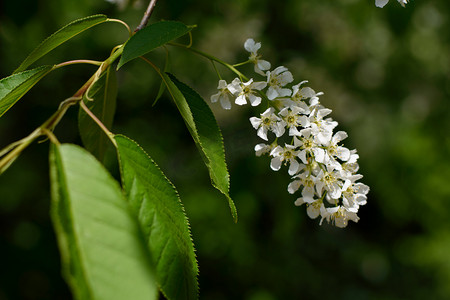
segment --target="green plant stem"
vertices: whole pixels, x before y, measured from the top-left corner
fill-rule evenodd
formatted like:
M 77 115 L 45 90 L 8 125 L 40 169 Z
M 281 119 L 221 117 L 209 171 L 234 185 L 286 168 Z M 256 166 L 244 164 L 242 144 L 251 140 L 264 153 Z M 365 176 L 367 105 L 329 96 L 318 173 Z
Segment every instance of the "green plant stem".
M 79 101 L 81 107 L 91 118 L 104 132 L 109 138 L 114 145 L 116 146 L 116 142 L 114 139 L 114 134 L 109 131 L 106 127 L 95 115 L 86 105 L 82 99 L 80 102 Z
M 70 61 L 64 62 L 54 66 L 52 70 L 69 65 L 78 64 L 90 64 L 99 66 L 103 63 L 101 61 L 87 60 L 74 60 Z
M 60 145 L 60 143 L 56 137 L 53 133 L 53 132 L 48 130 L 48 129 L 43 128 L 42 131 L 46 136 L 47 134 L 48 139 L 50 139 L 52 143 L 57 144 L 55 145 Z
M 133 34 L 131 30 L 131 29 L 127 23 L 119 19 L 108 19 L 108 21 L 119 23 L 125 26 L 129 34 L 129 36 L 132 36 Z
M 248 60 L 247 61 L 239 63 L 233 65 L 233 67 L 236 67 L 241 66 L 247 64 L 251 62 L 252 61 Z
M 19 141 L 14 143 L 7 147 L 9 151 L 8 153 L 6 150 L 6 154 L 0 161 L 0 174 L 15 160 L 22 151 L 38 137 L 42 135 L 41 130 L 41 128 L 37 128 L 28 136 Z
M 75 94 L 61 103 L 57 111 L 39 127 L 26 137 L 9 145 L 0 151 L 0 174 L 19 156 L 21 152 L 40 136 L 47 135 L 52 142 L 57 141 L 56 137 L 51 133 L 60 121 L 67 111 L 69 107 L 81 101 L 83 96 L 98 78 L 102 72 L 104 72 L 115 60 L 119 58 L 123 51 L 123 44 L 114 48 L 110 56 L 103 62 L 95 62 L 99 67 L 97 70 Z M 81 60 L 76 61 L 71 61 L 60 64 L 54 67 L 54 69 L 63 66 L 78 63 L 82 63 L 93 62 L 95 61 Z
M 211 61 L 211 65 L 212 64 L 215 71 L 219 78 L 219 80 L 222 80 L 222 78 L 216 66 L 214 61 Z
M 47 135 L 48 132 L 53 130 L 56 125 L 61 119 L 69 107 L 79 101 L 79 98 L 69 98 L 61 103 L 61 104 L 57 111 L 46 121 L 29 135 L 21 140 L 14 143 L 5 148 L 2 152 L 2 154 L 6 154 L 0 161 L 0 173 L 12 163 L 20 154 L 23 150 L 27 147 L 35 140 L 39 137 L 43 135 Z
M 233 72 L 237 75 L 242 79 L 248 81 L 248 78 L 234 67 L 234 66 L 225 62 L 220 59 L 209 54 L 191 47 L 182 44 L 174 43 L 169 43 L 169 45 L 175 46 L 186 49 L 190 51 L 206 58 L 212 61 L 214 61 L 224 66 Z
M 160 68 L 159 68 L 149 60 L 146 58 L 142 56 L 140 58 L 150 65 L 158 74 L 162 79 L 164 82 L 164 77 L 161 72 Z
M 243 74 L 234 67 L 242 65 L 249 63 L 251 61 L 248 61 L 232 65 L 225 62 L 220 59 L 209 54 L 191 47 L 189 45 L 185 45 L 171 42 L 173 43 L 169 43 L 169 45 L 175 46 L 186 49 L 206 58 L 210 60 L 213 64 L 215 69 L 218 74 L 217 69 L 214 64 L 214 62 L 216 62 L 224 66 L 233 72 L 237 75 L 243 80 L 248 81 L 249 79 Z M 272 103 L 274 102 L 270 101 L 264 93 L 258 90 L 258 94 L 267 102 L 267 106 L 270 107 L 270 106 L 277 107 Z M 219 74 L 219 78 L 221 78 L 220 76 Z

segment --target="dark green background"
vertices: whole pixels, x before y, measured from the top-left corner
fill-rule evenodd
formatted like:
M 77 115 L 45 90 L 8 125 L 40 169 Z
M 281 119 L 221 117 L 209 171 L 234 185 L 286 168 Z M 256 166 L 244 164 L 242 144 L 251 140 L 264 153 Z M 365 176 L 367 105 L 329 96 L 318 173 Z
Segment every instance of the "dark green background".
M 161 82 L 152 69 L 138 61 L 129 63 L 120 70 L 118 108 L 113 129 L 138 141 L 151 155 L 177 187 L 190 219 L 200 270 L 200 299 L 237 299 L 260 300 L 283 299 L 450 299 L 450 136 L 449 100 L 450 90 L 450 4 L 449 0 L 413 1 L 404 8 L 393 0 L 383 9 L 375 8 L 374 1 L 352 0 L 248 0 L 242 1 L 160 0 L 150 21 L 173 19 L 199 26 L 193 31 L 195 47 L 233 63 L 247 59 L 242 45 L 249 36 L 263 43 L 262 54 L 275 66 L 284 65 L 292 71 L 296 82 L 307 79 L 316 91 L 323 91 L 322 103 L 333 110 L 332 116 L 350 136 L 343 144 L 358 150 L 363 181 L 371 187 L 368 204 L 360 209 L 360 222 L 341 229 L 309 219 L 304 208 L 293 206 L 296 196 L 288 194 L 286 189 L 290 179 L 285 169 L 277 173 L 270 170 L 268 157 L 255 158 L 253 148 L 259 141 L 247 118 L 260 112 L 247 107 L 237 107 L 225 112 L 218 106 L 212 106 L 223 132 L 231 180 L 231 194 L 236 203 L 240 219 L 237 225 L 233 223 L 225 198 L 209 185 L 208 173 L 176 109 L 169 98 L 163 96 L 155 107 L 151 106 Z M 48 142 L 32 144 L 0 179 L 0 299 L 70 299 L 70 293 L 60 275 L 59 255 L 49 216 Z M 104 1 L 73 0 L 9 1 L 0 2 L 0 77 L 8 76 L 43 39 L 74 19 L 98 13 L 125 20 L 134 28 L 139 22 L 144 9 L 128 8 L 120 10 Z M 0 119 L 0 148 L 25 136 L 53 114 L 62 100 L 72 95 L 96 69 L 92 66 L 76 65 L 52 72 Z M 74 59 L 106 59 L 112 47 L 127 39 L 127 32 L 118 24 L 102 24 L 68 42 L 35 64 L 52 64 Z M 218 79 L 209 61 L 179 49 L 169 48 L 172 59 L 172 73 L 195 89 L 207 100 L 216 90 Z M 62 142 L 79 143 L 76 108 L 72 108 L 54 132 Z M 165 53 L 161 48 L 147 57 L 162 67 Z M 107 165 L 116 176 L 117 170 L 111 151 Z M 220 68 L 223 77 L 231 81 L 234 75 Z

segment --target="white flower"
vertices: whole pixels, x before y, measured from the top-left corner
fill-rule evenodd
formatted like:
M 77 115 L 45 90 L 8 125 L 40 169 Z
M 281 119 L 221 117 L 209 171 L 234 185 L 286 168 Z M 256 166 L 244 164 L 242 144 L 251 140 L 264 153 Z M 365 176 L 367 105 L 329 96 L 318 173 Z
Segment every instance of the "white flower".
M 325 209 L 323 202 L 321 199 L 314 200 L 313 202 L 309 203 L 305 202 L 303 198 L 299 198 L 295 201 L 294 205 L 299 206 L 303 204 L 303 203 L 307 203 L 307 214 L 311 219 L 315 219 L 316 218 L 320 215 L 322 210 Z
M 282 118 L 286 124 L 285 126 L 290 129 L 289 130 L 289 135 L 292 136 L 296 134 L 298 132 L 297 127 L 299 126 L 303 126 L 308 120 L 308 119 L 305 115 L 301 115 L 304 111 L 304 109 L 298 106 L 292 106 L 290 107 L 286 107 L 282 109 L 279 113 L 279 114 Z
M 243 105 L 247 104 L 247 98 L 252 106 L 258 106 L 261 102 L 261 97 L 257 96 L 255 90 L 261 90 L 266 87 L 266 82 L 253 82 L 253 79 L 251 79 L 245 83 L 241 82 L 239 78 L 235 78 L 228 86 L 228 90 L 236 97 L 235 103 L 239 105 Z
M 342 182 L 338 179 L 340 179 L 340 174 L 331 166 L 327 166 L 327 171 L 321 170 L 317 177 L 316 189 L 320 197 L 325 189 L 329 197 L 336 200 L 340 198 L 342 194 L 342 187 L 341 189 Z
M 360 205 L 366 205 L 367 196 L 366 196 L 369 191 L 369 187 L 367 185 L 360 183 L 355 183 L 355 181 L 361 179 L 362 175 L 357 174 L 348 177 L 345 181 L 342 189 L 343 203 L 346 208 L 350 211 L 357 212 Z
M 257 144 L 254 149 L 255 151 L 256 156 L 258 156 L 258 157 L 265 154 L 268 154 L 273 150 L 274 146 L 273 144 L 269 145 L 261 143 L 262 144 Z
M 339 124 L 330 118 L 326 119 L 322 119 L 326 116 L 331 113 L 331 109 L 321 108 L 318 109 L 314 109 L 314 111 L 310 114 L 309 118 L 311 129 L 312 127 L 313 134 L 316 138 L 320 144 L 324 145 L 328 144 L 332 137 L 333 129 Z
M 359 170 L 359 166 L 357 162 L 357 160 L 359 157 L 359 155 L 357 154 L 355 149 L 351 150 L 350 151 L 350 155 L 349 159 L 346 162 L 341 165 L 342 167 L 341 173 L 342 173 L 344 177 L 347 177 L 355 173 Z
M 322 218 L 320 222 L 320 225 L 325 218 L 328 222 L 332 222 L 336 226 L 342 228 L 346 227 L 348 223 L 348 220 L 351 220 L 355 222 L 358 222 L 359 218 L 357 217 L 356 213 L 349 211 L 344 207 L 340 206 L 335 206 L 337 207 L 328 207 L 330 208 L 321 207 L 321 211 L 320 212 Z
M 260 48 L 261 47 L 261 43 L 255 43 L 255 41 L 251 38 L 246 40 L 244 44 L 244 48 L 249 52 L 250 52 L 249 60 L 255 65 L 254 68 L 255 72 L 259 74 L 264 76 L 265 75 L 263 71 L 268 70 L 270 69 L 271 65 L 268 61 L 260 59 L 262 57 L 256 53 Z
M 292 182 L 288 185 L 288 191 L 291 195 L 292 194 L 296 191 L 302 186 L 303 186 L 302 193 L 302 198 L 305 203 L 311 203 L 315 201 L 314 199 L 315 191 L 316 177 L 311 174 L 308 172 L 304 172 L 293 177 L 299 179 Z
M 285 144 L 285 147 L 278 146 L 271 151 L 270 155 L 273 156 L 270 167 L 271 166 L 272 170 L 278 171 L 281 167 L 283 161 L 286 165 L 288 161 L 290 165 L 288 171 L 289 175 L 293 175 L 297 172 L 299 168 L 299 164 L 296 158 L 298 154 L 293 145 Z
M 267 135 L 268 130 L 273 131 L 278 138 L 283 135 L 285 131 L 284 125 L 281 119 L 274 114 L 274 109 L 275 108 L 271 107 L 261 114 L 261 118 L 253 117 L 249 118 L 252 125 L 257 131 L 257 135 L 263 139 L 267 141 L 268 140 Z
M 301 85 L 309 81 L 303 81 L 298 84 L 292 87 L 293 91 L 292 96 L 292 101 L 303 107 L 304 99 L 310 99 L 310 106 L 315 106 L 319 104 L 319 100 L 318 96 L 319 96 L 324 94 L 322 92 L 316 93 L 312 88 L 308 87 L 304 87 L 300 89 Z M 308 113 L 310 112 L 306 112 L 304 113 Z
M 338 131 L 340 132 L 335 133 L 333 137 L 324 145 L 326 151 L 325 162 L 327 164 L 332 165 L 337 169 L 343 169 L 340 163 L 336 161 L 334 157 L 338 158 L 342 161 L 348 161 L 351 154 L 350 150 L 344 147 L 338 145 L 339 142 L 343 140 L 348 136 L 346 132 L 342 131 Z
M 375 0 L 375 4 L 376 6 L 381 8 L 385 6 L 389 1 L 390 0 Z M 397 0 L 404 8 L 405 6 L 408 2 L 408 0 Z
M 284 66 L 280 66 L 275 69 L 271 72 L 269 71 L 266 73 L 267 77 L 267 83 L 269 87 L 266 94 L 269 100 L 272 100 L 278 97 L 283 97 L 291 95 L 291 90 L 286 88 L 282 88 L 287 84 L 293 81 L 293 77 L 291 73 Z
M 225 80 L 219 80 L 219 82 L 218 86 L 219 92 L 216 94 L 211 96 L 211 102 L 214 103 L 218 101 L 220 101 L 220 103 L 223 108 L 228 110 L 231 109 L 231 105 L 230 98 L 231 94 L 227 87 L 227 84 Z
M 324 163 L 325 157 L 325 152 L 322 148 L 318 147 L 317 143 L 315 140 L 314 135 L 312 135 L 312 128 L 305 128 L 300 131 L 295 135 L 300 138 L 294 137 L 294 144 L 296 147 L 300 147 L 301 150 L 298 153 L 299 158 L 301 159 L 304 164 L 308 164 L 307 155 L 312 156 L 316 162 Z

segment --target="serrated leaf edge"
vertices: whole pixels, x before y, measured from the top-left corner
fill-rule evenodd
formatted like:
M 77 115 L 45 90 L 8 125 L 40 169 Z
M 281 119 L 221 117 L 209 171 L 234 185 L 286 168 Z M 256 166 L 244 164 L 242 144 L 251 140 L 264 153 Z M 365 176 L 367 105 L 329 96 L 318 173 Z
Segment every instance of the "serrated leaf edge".
M 20 70 L 26 61 L 43 45 L 51 38 L 63 30 L 72 25 L 78 22 L 81 22 L 93 18 L 91 19 L 102 16 L 106 18 L 103 21 L 99 22 L 88 27 L 87 28 L 71 37 L 71 38 L 92 27 L 101 23 L 106 22 L 109 18 L 105 15 L 101 14 L 97 14 L 95 15 L 94 15 L 78 19 L 75 20 L 67 24 L 49 36 L 45 39 L 35 48 L 33 50 L 22 62 L 19 66 L 13 73 L 14 74 L 18 73 L 18 70 Z M 59 44 L 48 52 L 43 55 L 43 56 L 47 54 L 54 49 L 61 45 L 63 43 Z M 26 68 L 33 64 L 36 60 L 29 64 L 24 68 Z
M 238 218 L 237 214 L 237 210 L 234 202 L 229 195 L 230 187 L 231 183 L 230 180 L 230 176 L 228 170 L 228 166 L 226 160 L 224 144 L 224 140 L 219 126 L 216 119 L 214 117 L 214 122 L 218 129 L 219 134 L 221 142 L 221 155 L 224 159 L 225 166 L 227 170 L 227 177 L 226 175 L 227 183 L 227 193 L 221 190 L 218 186 L 211 177 L 211 182 L 212 186 L 218 190 L 226 197 L 233 216 L 234 222 L 237 223 Z M 198 93 L 189 86 L 185 84 L 180 81 L 171 73 L 165 72 L 169 77 L 172 81 L 172 77 L 176 80 L 184 85 L 193 92 L 198 95 Z M 203 149 L 204 147 L 200 140 L 197 127 L 195 120 L 193 123 L 194 125 L 195 133 L 197 141 L 196 141 Z M 208 165 L 207 167 L 209 172 L 211 173 L 211 159 L 203 150 L 202 153 L 208 160 Z M 192 111 L 189 105 L 188 106 L 189 112 L 193 119 Z M 209 106 L 200 95 L 199 96 L 205 103 L 209 110 Z M 168 89 L 169 93 L 173 96 L 169 87 Z M 212 111 L 210 109 L 211 113 L 212 115 Z
M 120 134 L 115 134 L 114 139 L 117 137 L 121 137 L 126 139 L 132 142 L 142 150 L 142 151 L 147 157 L 161 173 L 165 179 L 171 186 L 175 193 L 182 210 L 184 218 L 185 225 L 187 225 L 189 237 L 191 241 L 193 248 L 194 252 L 195 264 L 196 277 L 197 299 L 199 295 L 199 282 L 198 284 L 199 269 L 197 259 L 196 250 L 194 242 L 192 235 L 190 223 L 185 211 L 185 209 L 178 192 L 176 188 L 173 183 L 169 180 L 159 166 L 143 148 L 142 146 L 132 139 L 124 135 Z M 124 177 L 121 160 L 120 155 L 118 155 L 119 164 L 120 168 L 119 167 L 121 178 L 125 178 Z M 169 299 L 165 292 L 161 288 L 159 281 L 158 283 L 159 289 L 164 296 Z M 125 194 L 125 192 L 122 187 L 123 194 Z M 118 148 L 116 146 L 117 152 L 119 152 Z
M 13 91 L 19 88 L 26 83 L 29 79 L 33 78 L 43 70 L 48 69 L 47 71 L 42 73 L 39 77 L 37 81 L 33 84 L 24 92 L 22 96 L 12 103 L 8 108 L 3 111 L 3 113 L 0 113 L 0 117 L 4 115 L 10 108 L 16 104 L 18 100 L 19 100 L 41 79 L 53 70 L 55 66 L 49 65 L 45 65 L 43 66 L 37 67 L 33 69 L 25 70 L 18 73 L 14 73 L 11 75 L 0 80 L 0 83 L 5 80 L 14 76 L 27 72 L 39 69 L 43 69 L 37 72 L 21 83 L 12 90 L 8 94 L 7 93 L 3 99 Z
M 168 20 L 163 20 L 158 22 L 150 24 L 147 28 L 155 24 L 168 23 L 178 23 L 183 25 L 188 29 L 189 29 L 186 33 L 171 40 L 172 41 L 177 39 L 181 37 L 189 32 L 194 28 L 197 26 L 195 25 L 187 25 L 182 22 L 178 21 Z M 124 62 L 123 57 L 123 55 L 122 55 L 117 65 L 116 70 L 119 70 L 122 66 L 135 59 L 135 58 L 128 60 Z M 125 49 L 125 48 L 128 43 L 134 35 L 133 34 L 124 44 L 124 51 Z M 154 50 L 155 49 L 165 45 L 170 42 L 170 41 L 153 49 L 145 53 L 148 53 Z

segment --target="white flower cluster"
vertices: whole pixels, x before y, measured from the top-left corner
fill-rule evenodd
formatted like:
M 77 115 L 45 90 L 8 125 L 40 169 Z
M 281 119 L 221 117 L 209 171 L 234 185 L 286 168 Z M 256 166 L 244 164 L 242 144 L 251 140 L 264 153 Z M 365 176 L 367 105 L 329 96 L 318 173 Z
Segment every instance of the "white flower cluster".
M 320 104 L 318 97 L 324 93 L 317 93 L 311 88 L 303 85 L 308 81 L 303 81 L 289 88 L 288 84 L 295 80 L 286 67 L 280 66 L 269 72 L 270 63 L 261 59 L 257 52 L 262 45 L 249 38 L 245 43 L 244 47 L 250 54 L 249 61 L 254 63 L 256 73 L 265 75 L 266 80 L 257 82 L 251 79 L 243 83 L 238 77 L 228 84 L 223 80 L 219 81 L 219 92 L 211 97 L 212 102 L 219 101 L 224 109 L 230 109 L 232 98 L 237 105 L 243 105 L 249 102 L 253 106 L 259 105 L 264 97 L 270 107 L 258 116 L 250 118 L 251 125 L 257 130 L 257 135 L 265 141 L 269 141 L 269 132 L 274 134 L 274 141 L 270 143 L 262 143 L 255 146 L 256 155 L 260 156 L 264 154 L 271 156 L 270 167 L 275 171 L 281 170 L 282 165 L 288 166 L 288 173 L 293 180 L 288 187 L 288 192 L 292 194 L 297 193 L 301 196 L 295 201 L 295 205 L 299 206 L 305 203 L 308 216 L 313 219 L 321 216 L 320 225 L 324 219 L 339 227 L 346 227 L 349 219 L 355 222 L 359 220 L 357 213 L 360 205 L 366 204 L 369 187 L 362 183 L 356 182 L 363 176 L 355 173 L 360 169 L 357 162 L 358 156 L 355 150 L 349 150 L 340 144 L 348 135 L 343 131 L 333 132 L 338 123 L 327 116 L 332 112 Z M 283 146 L 280 140 L 286 140 Z
M 381 8 L 385 6 L 389 1 L 390 0 L 375 0 L 375 4 L 376 6 Z M 408 2 L 408 0 L 397 0 L 404 8 L 405 6 Z

